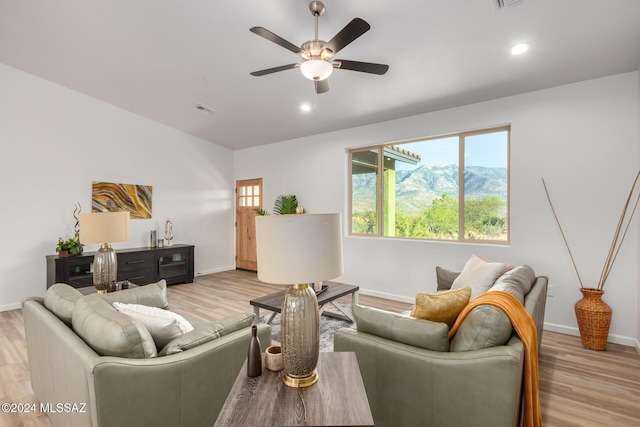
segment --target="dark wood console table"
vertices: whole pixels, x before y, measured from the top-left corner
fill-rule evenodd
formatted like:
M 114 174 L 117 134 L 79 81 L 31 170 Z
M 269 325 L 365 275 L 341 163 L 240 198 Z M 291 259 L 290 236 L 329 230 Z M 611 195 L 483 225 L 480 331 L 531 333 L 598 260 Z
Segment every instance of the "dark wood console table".
M 128 280 L 139 285 L 143 285 L 156 282 L 164 278 L 168 284 L 185 283 L 193 283 L 194 275 L 194 245 L 182 244 L 176 244 L 162 248 L 132 248 L 116 250 L 118 264 L 117 281 Z M 80 255 L 67 257 L 60 257 L 56 255 L 50 255 L 46 256 L 47 268 L 47 288 L 56 283 L 65 283 L 76 288 L 88 287 L 93 285 L 93 260 L 95 252 L 87 252 Z

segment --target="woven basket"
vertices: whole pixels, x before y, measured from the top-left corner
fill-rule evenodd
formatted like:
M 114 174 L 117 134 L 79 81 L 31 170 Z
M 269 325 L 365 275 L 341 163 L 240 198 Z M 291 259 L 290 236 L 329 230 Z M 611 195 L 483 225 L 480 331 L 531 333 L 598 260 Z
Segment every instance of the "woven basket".
M 602 299 L 604 291 L 592 288 L 580 288 L 583 298 L 577 302 L 574 306 L 581 338 L 584 347 L 595 350 L 606 350 L 607 340 L 612 314 L 612 310 Z

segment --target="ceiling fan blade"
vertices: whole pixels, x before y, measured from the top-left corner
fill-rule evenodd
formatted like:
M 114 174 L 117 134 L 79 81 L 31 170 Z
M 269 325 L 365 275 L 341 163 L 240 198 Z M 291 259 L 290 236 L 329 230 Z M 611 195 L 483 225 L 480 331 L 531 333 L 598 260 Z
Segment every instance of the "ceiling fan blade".
M 329 91 L 329 89 L 328 80 L 324 80 L 318 81 L 314 81 L 315 90 L 317 94 L 325 93 Z
M 389 66 L 385 64 L 381 64 L 365 62 L 345 60 L 337 60 L 332 61 L 335 68 L 368 73 L 380 75 L 384 75 L 388 70 Z
M 291 64 L 270 68 L 249 73 L 254 76 L 261 76 L 277 72 L 295 68 L 297 68 L 301 65 L 298 63 L 293 63 L 295 64 Z
M 349 23 L 328 42 L 325 46 L 325 48 L 330 49 L 334 54 L 336 53 L 352 42 L 370 29 L 370 25 L 365 21 L 360 18 L 355 18 Z
M 301 51 L 300 47 L 297 46 L 279 36 L 268 30 L 262 27 L 257 26 L 250 28 L 250 31 L 254 33 L 293 52 L 294 53 L 299 54 Z

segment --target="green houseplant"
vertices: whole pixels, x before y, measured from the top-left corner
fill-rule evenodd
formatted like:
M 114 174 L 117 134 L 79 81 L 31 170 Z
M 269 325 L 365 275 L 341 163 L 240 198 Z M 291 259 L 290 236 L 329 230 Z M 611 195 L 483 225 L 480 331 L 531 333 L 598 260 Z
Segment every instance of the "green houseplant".
M 274 203 L 273 214 L 278 215 L 283 215 L 300 213 L 304 213 L 303 209 L 299 212 L 297 197 L 294 195 L 281 195 L 276 198 Z M 256 213 L 261 216 L 270 215 L 267 211 L 263 209 L 255 209 Z
M 61 257 L 77 255 L 82 254 L 83 246 L 80 242 L 79 236 L 76 234 L 75 236 L 64 241 L 63 238 L 59 237 L 56 247 L 56 251 L 58 252 Z

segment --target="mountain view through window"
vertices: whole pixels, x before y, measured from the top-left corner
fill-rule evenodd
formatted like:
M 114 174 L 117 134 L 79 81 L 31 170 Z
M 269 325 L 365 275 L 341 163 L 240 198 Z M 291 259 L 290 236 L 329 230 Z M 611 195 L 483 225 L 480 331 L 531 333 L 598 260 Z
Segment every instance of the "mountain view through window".
M 486 130 L 424 139 L 354 150 L 350 151 L 351 177 L 351 234 L 442 240 L 483 241 L 508 242 L 509 234 L 509 185 L 508 181 L 509 127 L 503 127 Z

